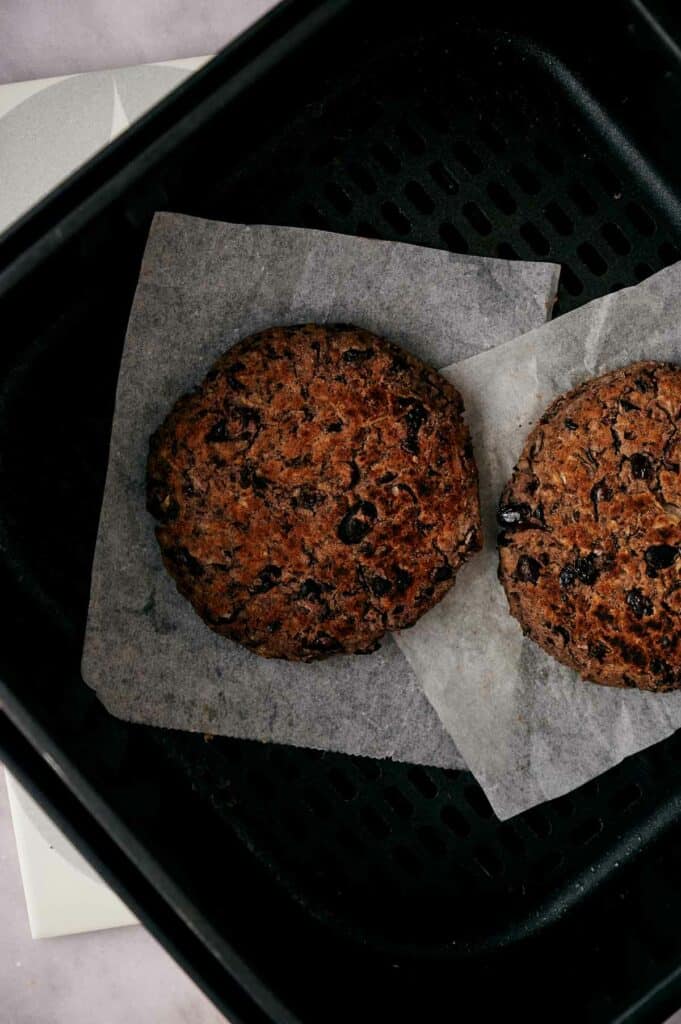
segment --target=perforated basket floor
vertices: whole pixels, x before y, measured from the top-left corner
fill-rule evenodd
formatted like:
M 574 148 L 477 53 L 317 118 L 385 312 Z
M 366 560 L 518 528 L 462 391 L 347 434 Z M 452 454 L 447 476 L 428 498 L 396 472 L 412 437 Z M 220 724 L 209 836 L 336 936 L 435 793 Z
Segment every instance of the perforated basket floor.
M 218 217 L 308 226 L 501 257 L 556 260 L 563 265 L 555 316 L 606 293 L 637 282 L 679 258 L 681 207 L 662 213 L 651 203 L 651 192 L 622 154 L 610 151 L 582 105 L 560 88 L 560 72 L 541 50 L 521 39 L 500 40 L 472 33 L 451 49 L 432 37 L 396 45 L 339 81 L 311 124 L 307 115 L 270 141 L 215 198 L 193 210 Z M 659 776 L 675 775 L 681 744 L 673 742 L 626 763 L 573 795 L 501 825 L 469 774 L 220 741 L 199 752 L 208 779 L 230 778 L 230 813 L 249 842 L 276 866 L 298 897 L 321 914 L 365 937 L 372 930 L 378 942 L 445 944 L 452 935 L 452 910 L 477 938 L 508 920 L 509 899 L 533 893 L 555 896 L 583 868 L 614 848 L 618 835 L 659 799 Z M 192 773 L 196 746 L 190 743 L 181 755 Z
M 240 846 L 304 917 L 391 967 L 428 963 L 428 990 L 444 989 L 443 960 L 457 974 L 516 948 L 517 959 L 535 935 L 553 951 L 571 997 L 592 1019 L 609 1019 L 672 969 L 681 951 L 676 925 L 681 899 L 673 819 L 681 784 L 681 738 L 676 737 L 630 760 L 566 797 L 500 825 L 470 774 L 128 726 L 110 719 L 78 678 L 77 665 L 104 469 L 117 362 L 149 213 L 155 206 L 237 221 L 297 224 L 507 258 L 546 258 L 564 265 L 555 316 L 604 293 L 635 283 L 681 256 L 681 208 L 577 80 L 526 36 L 445 21 L 437 31 L 385 31 L 378 16 L 348 27 L 329 68 L 314 47 L 298 56 L 287 117 L 255 92 L 238 125 L 220 115 L 106 216 L 70 251 L 82 273 L 78 286 L 60 293 L 61 310 L 18 330 L 16 349 L 8 353 L 0 416 L 3 436 L 16 439 L 3 453 L 2 532 L 6 576 L 19 573 L 28 604 L 19 608 L 18 637 L 30 627 L 30 601 L 68 637 L 67 672 L 52 680 L 46 667 L 23 694 L 99 792 L 183 885 L 215 929 L 227 932 L 231 881 L 220 869 L 220 850 L 236 836 Z M 615 33 L 603 22 L 600 28 L 626 68 L 631 34 L 624 19 Z M 119 268 L 115 287 L 89 269 L 95 254 Z M 617 70 L 603 88 L 610 100 L 617 96 Z M 167 840 L 175 814 L 178 839 L 171 850 Z M 192 836 L 184 834 L 191 802 Z

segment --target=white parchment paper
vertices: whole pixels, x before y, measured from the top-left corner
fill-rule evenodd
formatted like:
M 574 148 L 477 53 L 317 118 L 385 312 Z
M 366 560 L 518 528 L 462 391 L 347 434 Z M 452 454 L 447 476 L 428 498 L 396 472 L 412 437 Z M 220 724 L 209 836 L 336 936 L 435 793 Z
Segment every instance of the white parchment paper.
M 529 430 L 553 398 L 587 379 L 643 358 L 681 362 L 681 262 L 638 285 L 593 302 L 490 352 L 473 357 L 442 372 L 462 390 L 480 474 L 485 549 L 460 572 L 455 589 L 411 629 L 397 635 L 398 642 L 471 771 L 477 776 L 499 818 L 508 818 L 527 808 L 570 791 L 627 756 L 662 739 L 681 726 L 681 693 L 654 694 L 608 688 L 585 682 L 522 635 L 518 622 L 509 615 L 505 594 L 497 578 L 495 514 L 500 492 L 511 474 Z
M 112 713 L 136 722 L 452 767 L 462 766 L 459 753 L 392 638 L 387 638 L 379 652 L 367 657 L 337 657 L 310 665 L 265 660 L 211 632 L 180 596 L 162 566 L 151 518 L 145 508 L 145 468 L 149 436 L 181 394 L 200 382 L 213 361 L 240 338 L 266 326 L 310 321 L 353 322 L 398 342 L 438 368 L 516 336 L 547 320 L 555 297 L 559 269 L 556 265 L 480 259 L 407 245 L 291 228 L 233 225 L 162 213 L 154 218 L 132 309 L 119 377 L 109 463 L 92 576 L 91 595 L 82 667 L 83 675 Z

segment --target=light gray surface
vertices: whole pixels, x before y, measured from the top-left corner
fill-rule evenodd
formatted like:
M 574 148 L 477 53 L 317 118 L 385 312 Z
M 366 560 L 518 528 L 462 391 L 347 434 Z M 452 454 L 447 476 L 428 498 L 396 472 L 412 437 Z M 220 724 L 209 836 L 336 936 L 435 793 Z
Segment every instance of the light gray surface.
M 394 340 L 437 367 L 501 342 L 546 319 L 555 294 L 558 268 L 553 265 L 487 260 L 406 245 L 290 228 L 244 227 L 161 213 L 154 220 L 132 309 L 120 373 L 106 486 L 94 564 L 82 673 L 111 712 L 138 722 L 458 768 L 461 758 L 392 638 L 386 638 L 380 651 L 368 657 L 341 656 L 308 665 L 263 659 L 209 631 L 178 592 L 163 568 L 145 502 L 145 471 L 148 439 L 178 396 L 200 381 L 215 358 L 242 337 L 272 324 L 314 321 L 356 323 Z
M 0 230 L 7 225 L 105 145 L 121 129 L 141 115 L 161 97 L 169 92 L 188 76 L 188 69 L 152 65 L 74 76 L 39 87 L 34 90 L 5 87 L 6 93 L 29 93 L 7 111 L 3 111 L 4 92 L 0 99 Z
M 95 1019 L 105 1024 L 224 1024 L 225 1019 L 144 928 L 134 926 L 51 939 L 33 940 L 30 934 L 5 784 L 0 776 L 0 1023 L 5 1024 L 91 1024 Z
M 681 266 L 680 262 L 636 286 L 595 301 L 515 341 L 443 371 L 460 389 L 467 405 L 480 474 L 485 551 L 463 569 L 456 589 L 409 631 L 400 634 L 398 642 L 499 817 L 504 818 L 569 791 L 633 753 L 659 741 L 681 726 L 681 692 L 658 694 L 613 689 L 581 681 L 575 672 L 560 664 L 522 635 L 519 624 L 509 615 L 505 595 L 497 579 L 494 516 L 499 494 L 511 473 L 530 428 L 553 398 L 592 377 L 643 358 L 677 361 L 681 359 Z
M 134 3 L 123 0 L 113 3 L 109 0 L 3 0 L 0 4 L 0 82 L 16 81 L 204 54 L 215 53 L 235 36 L 274 5 L 273 0 L 181 0 L 144 0 Z

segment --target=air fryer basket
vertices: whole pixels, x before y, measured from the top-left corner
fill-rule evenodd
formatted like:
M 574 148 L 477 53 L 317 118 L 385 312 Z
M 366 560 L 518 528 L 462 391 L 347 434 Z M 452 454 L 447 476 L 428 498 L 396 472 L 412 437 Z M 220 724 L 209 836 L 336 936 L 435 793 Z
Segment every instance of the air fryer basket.
M 482 2 L 455 15 L 427 2 L 409 14 L 392 5 L 289 3 L 202 73 L 9 236 L 0 250 L 0 312 L 5 328 L 0 360 L 0 583 L 9 603 L 0 653 L 3 703 L 12 719 L 58 769 L 80 802 L 204 944 L 207 968 L 191 967 L 223 1007 L 242 1020 L 437 1019 L 475 1005 L 479 1016 L 497 1004 L 533 1018 L 657 1019 L 681 992 L 675 973 L 681 953 L 677 806 L 681 795 L 681 737 L 672 737 L 559 800 L 500 825 L 471 774 L 132 726 L 109 717 L 79 676 L 79 662 L 118 362 L 150 214 L 158 207 L 226 220 L 305 225 L 486 255 L 559 261 L 564 265 L 556 314 L 639 280 L 681 257 L 681 183 L 674 173 L 680 90 L 672 42 L 637 0 L 588 5 L 580 0 L 559 21 L 554 10 Z M 231 974 L 263 1010 L 236 1007 L 230 988 L 215 980 L 215 966 Z

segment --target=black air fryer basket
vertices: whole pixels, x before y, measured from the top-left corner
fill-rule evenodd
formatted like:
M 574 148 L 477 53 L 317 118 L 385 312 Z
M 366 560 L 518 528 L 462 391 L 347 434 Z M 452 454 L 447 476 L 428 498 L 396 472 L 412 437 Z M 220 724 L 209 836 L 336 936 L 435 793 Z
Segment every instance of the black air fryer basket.
M 674 9 L 638 0 L 531 5 L 488 2 L 440 4 L 296 3 L 284 4 L 201 71 L 10 231 L 0 245 L 0 591 L 2 599 L 0 754 L 148 925 L 235 1023 L 488 1020 L 499 1010 L 529 1020 L 660 1020 L 681 1004 L 681 825 L 681 734 L 637 755 L 568 796 L 500 824 L 471 774 L 128 725 L 109 716 L 80 677 L 79 665 L 119 359 L 145 239 L 153 210 L 164 209 L 231 221 L 311 226 L 489 256 L 560 261 L 563 267 L 555 316 L 615 289 L 633 284 L 681 257 L 681 24 Z

